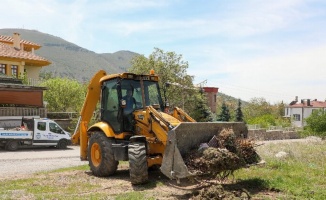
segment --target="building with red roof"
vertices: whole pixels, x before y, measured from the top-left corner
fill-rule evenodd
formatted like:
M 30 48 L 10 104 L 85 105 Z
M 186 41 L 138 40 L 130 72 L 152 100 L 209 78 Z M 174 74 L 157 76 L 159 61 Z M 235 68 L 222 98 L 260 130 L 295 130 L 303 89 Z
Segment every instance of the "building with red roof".
M 326 101 L 319 101 L 316 99 L 313 100 L 309 99 L 301 99 L 300 103 L 299 101 L 298 103 L 298 98 L 296 96 L 296 100 L 291 102 L 288 106 L 285 106 L 285 117 L 291 118 L 292 124 L 293 126 L 298 127 L 303 127 L 306 125 L 305 120 L 308 117 L 316 110 L 322 109 L 326 111 Z
M 20 78 L 25 75 L 29 78 L 36 79 L 36 81 L 39 77 L 39 72 L 41 68 L 52 63 L 44 58 L 35 54 L 34 51 L 40 48 L 41 46 L 35 43 L 26 40 L 22 40 L 19 33 L 14 33 L 12 37 L 8 36 L 0 35 L 0 74 L 6 75 L 10 77 Z
M 49 65 L 51 62 L 44 58 L 35 54 L 34 51 L 40 48 L 41 46 L 35 43 L 25 40 L 20 39 L 20 33 L 14 33 L 12 37 L 8 36 L 0 35 L 0 113 L 0 123 L 9 120 L 21 119 L 21 116 L 31 116 L 35 117 L 39 116 L 44 117 L 46 116 L 46 110 L 43 104 L 43 91 L 47 89 L 44 87 L 36 87 L 31 84 L 23 84 L 23 79 L 30 83 L 32 79 L 34 83 L 39 81 L 39 73 L 42 67 Z

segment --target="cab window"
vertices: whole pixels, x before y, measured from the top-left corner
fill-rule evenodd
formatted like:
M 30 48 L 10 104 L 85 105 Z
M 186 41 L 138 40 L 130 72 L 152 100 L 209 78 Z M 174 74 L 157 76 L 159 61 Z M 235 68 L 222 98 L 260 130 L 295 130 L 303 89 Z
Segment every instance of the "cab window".
M 41 131 L 45 131 L 46 129 L 46 122 L 38 122 L 37 125 L 37 129 Z

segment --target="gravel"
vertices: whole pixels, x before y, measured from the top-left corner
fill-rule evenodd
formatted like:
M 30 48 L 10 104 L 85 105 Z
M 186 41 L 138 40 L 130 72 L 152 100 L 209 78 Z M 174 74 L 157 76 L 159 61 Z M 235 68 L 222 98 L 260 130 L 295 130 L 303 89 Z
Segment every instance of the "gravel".
M 79 150 L 79 146 L 68 146 L 68 149 L 61 150 L 54 148 L 43 147 L 35 148 L 36 147 L 20 149 L 13 152 L 0 149 L 0 179 L 16 178 L 24 176 L 32 175 L 33 173 L 58 169 L 63 168 L 88 164 L 88 161 L 80 161 Z

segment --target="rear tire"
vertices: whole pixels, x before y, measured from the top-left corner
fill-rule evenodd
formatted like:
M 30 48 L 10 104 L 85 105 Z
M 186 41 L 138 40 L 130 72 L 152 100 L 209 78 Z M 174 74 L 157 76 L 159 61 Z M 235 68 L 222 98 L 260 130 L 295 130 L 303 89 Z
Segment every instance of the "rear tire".
M 146 151 L 146 147 L 144 143 L 140 142 L 129 143 L 128 149 L 130 177 L 131 183 L 135 185 L 138 184 L 142 184 L 148 182 L 148 169 Z
M 91 137 L 89 141 L 88 150 L 88 159 L 90 168 L 92 172 L 95 176 L 102 177 L 111 175 L 115 173 L 117 169 L 118 163 L 119 162 L 114 159 L 114 153 L 112 149 L 112 141 L 108 138 L 106 136 L 103 132 L 95 132 Z
M 59 141 L 56 147 L 59 149 L 66 149 L 67 147 L 67 141 L 65 140 L 59 140 Z
M 5 150 L 12 151 L 16 151 L 18 149 L 19 145 L 18 141 L 12 140 L 11 140 L 7 142 L 5 146 Z

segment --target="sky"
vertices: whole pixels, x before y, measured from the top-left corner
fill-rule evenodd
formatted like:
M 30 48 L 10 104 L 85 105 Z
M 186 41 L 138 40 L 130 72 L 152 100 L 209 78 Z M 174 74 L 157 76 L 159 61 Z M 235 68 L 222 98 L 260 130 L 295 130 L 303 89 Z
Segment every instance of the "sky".
M 183 61 L 187 61 L 189 65 L 187 73 L 194 76 L 194 84 L 204 83 L 208 87 L 218 87 L 220 92 L 247 101 L 253 98 L 263 98 L 272 104 L 281 102 L 290 103 L 297 95 L 299 99 L 309 99 L 326 100 L 326 0 L 320 0 L 218 0 L 41 0 L 1 0 L 1 8 L 0 28 L 19 28 L 35 30 L 56 36 L 97 53 L 112 53 L 122 50 L 128 50 L 147 56 L 154 52 L 154 48 L 159 48 L 166 52 L 174 52 L 182 56 Z

